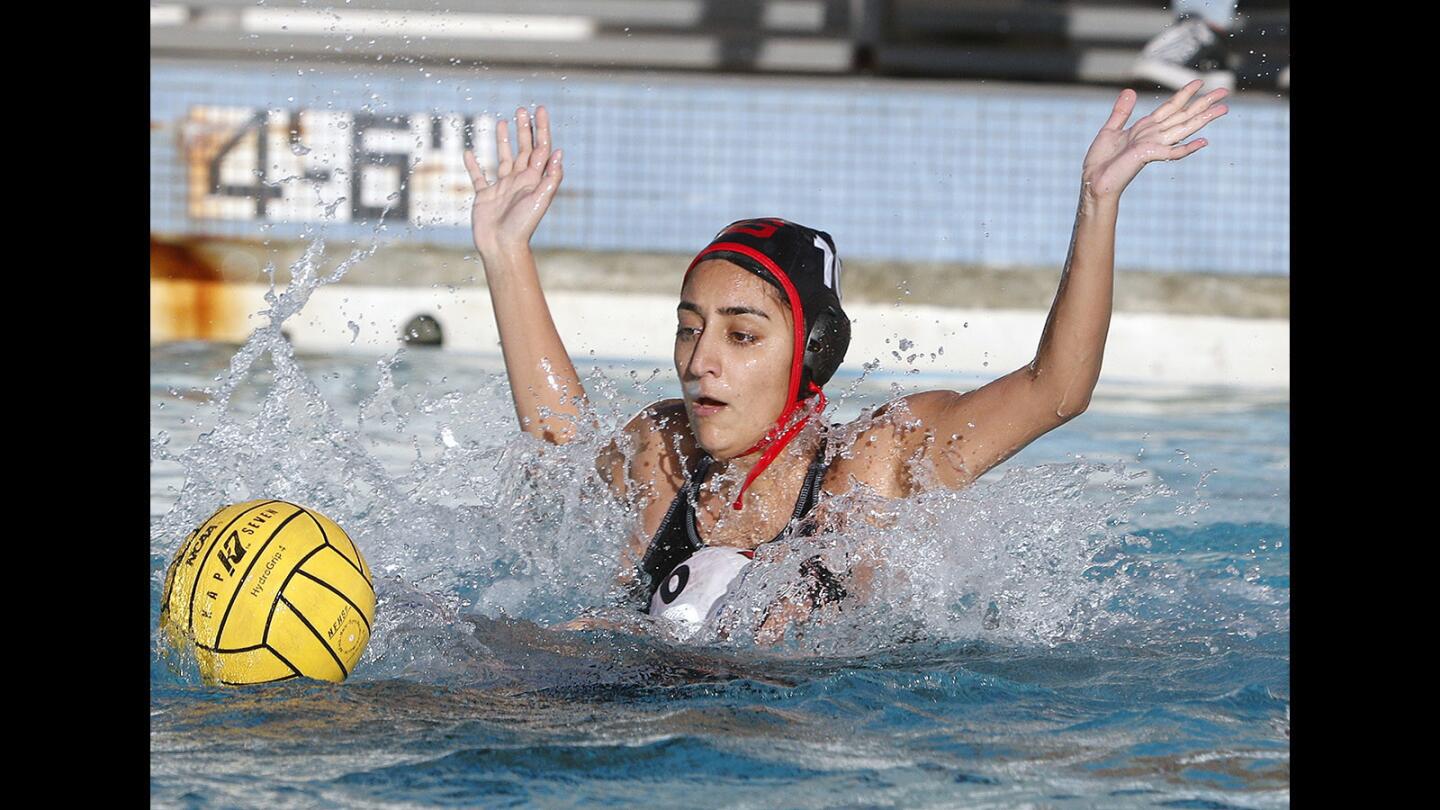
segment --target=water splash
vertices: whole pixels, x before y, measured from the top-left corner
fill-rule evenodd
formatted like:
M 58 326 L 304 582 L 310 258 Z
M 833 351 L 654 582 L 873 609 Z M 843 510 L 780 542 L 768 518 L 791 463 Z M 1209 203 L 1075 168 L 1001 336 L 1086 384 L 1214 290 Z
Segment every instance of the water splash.
M 888 500 L 857 489 L 832 506 L 838 513 L 860 517 L 837 533 L 790 540 L 762 550 L 753 566 L 725 608 L 718 612 L 710 628 L 715 639 L 752 646 L 756 631 L 766 627 L 773 605 L 782 598 L 804 603 L 816 584 L 805 572 L 805 562 L 817 557 L 828 570 L 840 573 L 848 598 L 813 611 L 807 620 L 783 629 L 784 646 L 790 650 L 831 655 L 880 651 L 902 643 L 983 640 L 1009 644 L 1050 645 L 1088 638 L 1128 619 L 1108 609 L 1118 594 L 1136 584 L 1130 575 L 1097 577 L 1107 555 L 1122 554 L 1133 539 L 1123 531 L 1126 510 L 1144 500 L 1169 494 L 1158 484 L 1141 485 L 1121 467 L 1077 463 L 1013 470 L 998 480 L 983 480 L 964 490 L 934 490 L 903 501 Z
M 396 677 L 425 681 L 489 679 L 514 668 L 514 658 L 597 635 L 546 629 L 582 614 L 600 617 L 676 652 L 669 628 L 637 613 L 621 584 L 621 549 L 639 522 L 638 510 L 610 498 L 594 462 L 605 446 L 629 441 L 617 431 L 641 404 L 671 395 L 662 377 L 631 372 L 617 380 L 597 368 L 584 381 L 594 409 L 581 418 L 610 427 L 558 448 L 518 432 L 504 375 L 471 375 L 469 390 L 439 390 L 434 384 L 459 358 L 401 348 L 360 371 L 352 360 L 330 375 L 313 369 L 326 359 L 298 357 L 281 329 L 319 287 L 336 281 L 375 249 L 357 250 L 326 276 L 318 271 L 325 245 L 317 239 L 290 269 L 290 285 L 267 292 L 266 322 L 237 350 L 210 386 L 175 398 L 206 425 L 190 440 L 185 431 L 160 429 L 151 438 L 151 463 L 179 466 L 185 479 L 173 506 L 151 525 L 152 589 L 158 599 L 165 565 L 185 533 L 220 505 L 264 496 L 293 500 L 322 511 L 348 530 L 375 570 L 378 602 L 375 634 L 357 671 L 362 679 Z M 1207 581 L 1174 560 L 1177 537 L 1134 529 L 1135 514 L 1197 514 L 1204 509 L 1204 474 L 1192 494 L 1177 494 L 1146 469 L 1132 472 L 1122 464 L 1073 463 L 1014 469 L 961 491 L 937 490 L 899 502 L 856 488 L 833 503 L 831 511 L 858 517 L 835 532 L 766 545 L 728 602 L 689 644 L 717 655 L 844 656 L 885 654 L 969 641 L 1040 647 L 1105 639 L 1144 644 L 1198 640 L 1215 650 L 1224 638 L 1288 628 L 1288 583 L 1271 582 L 1235 555 Z M 797 622 L 768 622 L 778 602 L 802 600 L 815 583 L 805 564 L 816 558 L 839 577 L 848 596 Z M 892 392 L 862 375 L 836 401 L 877 401 Z M 1219 591 L 1250 608 L 1205 608 Z M 640 645 L 634 661 L 651 661 L 653 648 Z

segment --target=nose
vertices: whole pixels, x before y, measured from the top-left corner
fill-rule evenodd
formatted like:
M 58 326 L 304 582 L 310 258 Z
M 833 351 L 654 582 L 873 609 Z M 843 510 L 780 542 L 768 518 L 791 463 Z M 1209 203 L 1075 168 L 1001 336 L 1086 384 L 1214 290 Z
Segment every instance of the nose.
M 686 379 L 698 379 L 705 376 L 718 377 L 721 369 L 720 355 L 717 340 L 711 336 L 714 330 L 703 329 L 698 337 L 691 344 L 692 349 L 685 367 Z

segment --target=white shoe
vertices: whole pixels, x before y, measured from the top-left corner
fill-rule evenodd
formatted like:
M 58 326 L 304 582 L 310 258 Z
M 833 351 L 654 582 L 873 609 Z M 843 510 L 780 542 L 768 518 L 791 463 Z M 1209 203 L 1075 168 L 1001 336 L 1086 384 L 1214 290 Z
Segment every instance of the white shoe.
M 1235 73 L 1226 68 L 1227 54 L 1212 29 L 1200 18 L 1188 18 L 1163 31 L 1148 42 L 1132 68 L 1134 78 L 1149 80 L 1171 89 L 1179 89 L 1195 79 L 1204 79 L 1205 85 L 1201 92 L 1223 87 L 1233 91 L 1235 84 Z

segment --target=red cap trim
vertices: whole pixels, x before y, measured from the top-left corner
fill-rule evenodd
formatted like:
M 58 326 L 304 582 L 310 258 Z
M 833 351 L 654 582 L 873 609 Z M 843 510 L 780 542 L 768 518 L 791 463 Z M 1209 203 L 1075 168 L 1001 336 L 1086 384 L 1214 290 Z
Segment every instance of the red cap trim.
M 803 365 L 805 328 L 803 308 L 797 290 L 788 276 L 771 258 L 747 245 L 733 242 L 724 242 L 711 244 L 695 258 L 687 269 L 685 276 L 709 254 L 722 251 L 739 253 L 755 260 L 772 273 L 786 294 L 791 308 L 794 327 L 794 348 L 786 403 L 794 403 L 799 392 L 800 378 Z M 782 423 L 792 408 L 787 407 L 787 412 L 781 418 Z
M 736 510 L 743 510 L 743 496 L 748 488 L 763 470 L 767 468 L 783 449 L 799 432 L 809 420 L 812 414 L 807 414 L 793 424 L 778 440 L 770 444 L 747 476 L 732 506 Z M 818 395 L 818 401 L 814 411 L 815 415 L 822 412 L 826 404 L 825 394 L 812 382 L 810 386 L 812 391 Z M 782 414 L 780 423 L 782 425 L 794 408 L 787 408 L 786 414 Z M 764 442 L 763 440 L 745 454 L 753 452 Z
M 743 498 L 748 487 L 798 433 L 809 420 L 811 414 L 807 414 L 792 425 L 786 426 L 802 402 L 797 399 L 803 365 L 805 334 L 804 315 L 798 292 L 786 273 L 769 257 L 748 245 L 732 242 L 713 243 L 695 257 L 686 271 L 686 276 L 710 254 L 723 251 L 739 253 L 753 259 L 770 272 L 780 284 L 787 296 L 791 308 L 794 327 L 794 346 L 787 398 L 787 405 L 772 428 L 758 441 L 739 455 L 744 456 L 764 449 L 762 456 L 747 476 L 732 507 L 735 511 L 743 509 Z M 823 412 L 826 402 L 823 392 L 811 381 L 810 392 L 820 395 L 815 413 Z M 777 430 L 784 431 L 776 438 Z

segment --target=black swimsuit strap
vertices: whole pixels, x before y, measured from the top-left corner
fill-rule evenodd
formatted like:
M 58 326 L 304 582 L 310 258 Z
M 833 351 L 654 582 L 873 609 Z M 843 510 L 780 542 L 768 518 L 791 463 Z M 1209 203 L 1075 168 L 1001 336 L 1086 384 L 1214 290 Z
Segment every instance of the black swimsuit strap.
M 703 483 L 713 462 L 710 456 L 702 452 L 692 472 L 676 495 L 649 544 L 639 567 L 648 579 L 646 605 L 662 579 L 674 567 L 705 546 L 696 529 L 695 507 Z M 798 530 L 802 534 L 810 534 L 812 526 L 801 522 L 818 500 L 819 490 L 826 469 L 825 456 L 827 440 L 822 440 L 819 451 L 809 467 L 790 519 L 783 530 L 768 542 L 781 539 Z
M 827 466 L 824 459 L 829 437 L 823 437 L 818 450 L 808 469 L 790 518 L 785 526 L 770 542 L 782 539 L 795 530 L 799 523 L 813 507 L 818 497 L 819 486 Z M 712 460 L 706 453 L 702 458 L 692 483 L 687 489 L 685 503 L 685 525 L 688 537 L 694 548 L 698 549 L 707 545 L 698 534 L 695 507 L 698 502 L 699 489 Z
M 811 511 L 818 501 L 819 497 L 819 489 L 828 466 L 825 458 L 828 441 L 828 436 L 822 438 L 820 448 L 811 464 L 804 481 L 791 520 L 792 524 L 802 519 Z

